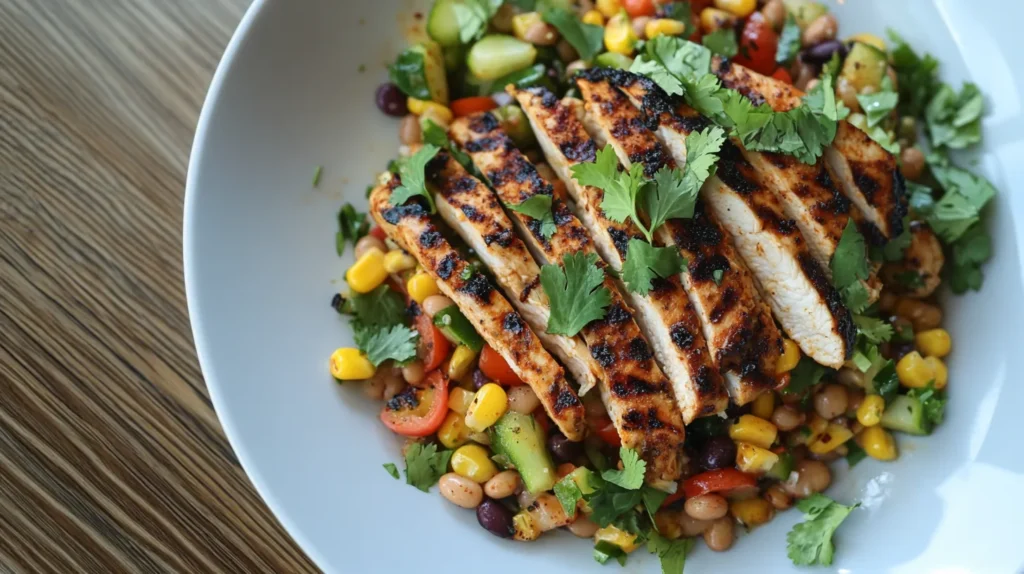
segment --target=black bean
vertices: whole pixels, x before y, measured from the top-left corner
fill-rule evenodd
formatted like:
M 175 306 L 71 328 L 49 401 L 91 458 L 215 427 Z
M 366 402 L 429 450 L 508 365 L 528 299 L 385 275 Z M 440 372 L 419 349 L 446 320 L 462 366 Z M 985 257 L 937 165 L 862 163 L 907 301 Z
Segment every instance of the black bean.
M 498 502 L 487 497 L 476 509 L 476 512 L 479 524 L 494 535 L 504 538 L 510 538 L 514 534 L 513 519 L 512 513 L 504 506 Z
M 736 446 L 732 439 L 727 436 L 717 436 L 708 440 L 698 456 L 697 463 L 704 471 L 731 467 L 735 465 L 736 450 Z
M 559 433 L 553 433 L 548 437 L 547 444 L 549 450 L 558 463 L 573 462 L 582 455 L 583 451 L 581 443 L 571 441 L 566 437 Z
M 481 370 L 478 369 L 473 372 L 472 379 L 474 390 L 478 390 L 490 380 Z
M 846 45 L 837 40 L 829 40 L 807 48 L 802 52 L 801 57 L 804 62 L 812 64 L 823 64 L 829 61 L 835 53 L 839 53 L 840 58 L 844 58 L 847 51 Z
M 376 103 L 377 107 L 384 113 L 390 116 L 399 117 L 405 116 L 408 112 L 405 96 L 395 84 L 391 83 L 383 83 L 378 88 L 375 95 Z

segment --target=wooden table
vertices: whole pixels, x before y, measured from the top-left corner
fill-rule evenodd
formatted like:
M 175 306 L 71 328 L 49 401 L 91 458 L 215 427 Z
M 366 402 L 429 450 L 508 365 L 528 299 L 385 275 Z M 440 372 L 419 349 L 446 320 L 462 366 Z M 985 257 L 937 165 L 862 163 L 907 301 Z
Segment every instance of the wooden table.
M 278 524 L 246 478 L 218 424 L 194 353 L 183 286 L 181 248 L 182 208 L 188 155 L 198 114 L 215 65 L 248 2 L 244 0 L 0 0 L 0 439 L 0 572 L 302 572 L 316 570 Z

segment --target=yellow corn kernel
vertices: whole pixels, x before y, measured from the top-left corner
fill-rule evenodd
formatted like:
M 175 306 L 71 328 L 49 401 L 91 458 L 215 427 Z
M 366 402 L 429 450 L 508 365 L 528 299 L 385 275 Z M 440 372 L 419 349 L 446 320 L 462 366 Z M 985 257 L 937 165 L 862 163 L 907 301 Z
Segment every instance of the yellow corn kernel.
M 894 438 L 890 433 L 880 426 L 876 425 L 864 429 L 860 434 L 859 441 L 862 447 L 867 454 L 873 458 L 884 461 L 894 460 L 897 456 L 897 451 Z
M 632 55 L 637 39 L 630 21 L 625 12 L 616 15 L 609 20 L 605 28 L 604 35 L 604 42 L 608 51 L 628 56 Z
M 814 441 L 808 444 L 808 448 L 812 453 L 820 455 L 830 452 L 854 437 L 852 432 L 848 427 L 833 423 L 829 423 L 825 431 L 818 436 Z
M 932 357 L 943 358 L 949 354 L 951 350 L 951 338 L 949 333 L 944 329 L 938 328 L 925 331 L 915 334 L 915 341 L 917 349 L 926 357 Z
M 783 341 L 783 352 L 777 363 L 776 374 L 783 374 L 792 370 L 797 366 L 801 358 L 801 351 L 798 345 L 790 339 L 786 338 Z
M 333 352 L 329 360 L 330 372 L 334 378 L 342 381 L 355 380 L 362 380 L 371 378 L 375 374 L 376 368 L 357 348 L 339 348 Z
M 447 372 L 449 378 L 455 380 L 460 380 L 466 376 L 476 364 L 477 353 L 470 348 L 464 345 L 460 345 L 456 347 L 449 361 Z
M 923 388 L 934 379 L 932 369 L 925 361 L 917 351 L 912 351 L 900 359 L 896 366 L 897 375 L 900 383 L 909 388 Z
M 667 18 L 659 18 L 648 21 L 644 28 L 647 39 L 652 39 L 660 35 L 673 36 L 681 35 L 685 32 L 686 26 L 684 22 L 678 20 Z
M 438 439 L 446 448 L 451 449 L 458 448 L 466 444 L 469 440 L 470 430 L 466 426 L 464 420 L 464 416 L 454 411 L 449 411 L 441 426 L 437 432 Z
M 858 407 L 856 411 L 856 415 L 857 421 L 865 427 L 869 427 L 878 425 L 885 409 L 885 400 L 879 395 L 867 395 Z
M 778 431 L 777 427 L 772 423 L 767 420 L 753 415 L 747 414 L 740 417 L 736 423 L 730 426 L 729 433 L 730 438 L 737 442 L 746 442 L 760 447 L 765 449 L 770 448 L 776 439 Z
M 385 256 L 383 263 L 385 270 L 389 273 L 397 273 L 414 268 L 416 264 L 416 260 L 411 256 L 399 249 L 389 251 Z
M 617 0 L 596 0 L 596 9 L 606 18 L 609 19 L 618 14 L 622 8 L 621 3 Z
M 605 23 L 605 19 L 603 14 L 599 10 L 593 9 L 586 12 L 582 17 L 582 22 L 593 25 L 601 26 L 603 27 Z
M 474 396 L 474 392 L 458 387 L 453 387 L 449 393 L 449 408 L 453 411 L 464 416 L 473 400 Z
M 749 528 L 755 527 L 767 523 L 773 516 L 774 512 L 774 508 L 770 502 L 764 498 L 756 497 L 743 500 L 736 500 L 730 503 L 730 512 L 737 521 Z
M 477 391 L 472 402 L 468 408 L 465 418 L 465 422 L 470 429 L 480 432 L 490 427 L 506 412 L 508 405 L 507 394 L 502 387 L 494 383 L 487 383 Z
M 621 529 L 613 525 L 598 529 L 594 536 L 595 543 L 603 541 L 611 544 L 619 548 L 627 554 L 632 552 L 638 548 L 637 542 L 637 535 Z
M 528 511 L 524 509 L 517 513 L 513 518 L 514 539 L 520 541 L 529 541 L 536 540 L 542 532 L 536 520 Z
M 740 18 L 744 18 L 752 14 L 756 8 L 757 0 L 714 0 L 715 7 L 728 12 Z
M 729 28 L 733 27 L 736 21 L 736 17 L 732 14 L 723 10 L 714 8 L 704 8 L 700 14 L 700 19 L 702 30 L 706 33 L 710 33 L 722 28 Z
M 780 460 L 778 455 L 764 448 L 748 443 L 740 442 L 737 444 L 736 465 L 741 471 L 753 474 L 762 474 L 768 471 Z
M 932 380 L 936 389 L 942 389 L 948 384 L 948 371 L 946 366 L 941 359 L 931 356 L 924 358 L 924 361 L 929 368 L 932 374 Z
M 407 106 L 410 112 L 417 116 L 424 115 L 430 109 L 432 114 L 441 119 L 447 124 L 451 122 L 454 116 L 451 110 L 445 106 L 429 100 L 422 100 L 410 97 L 407 100 Z
M 775 402 L 775 397 L 773 392 L 769 391 L 761 394 L 753 402 L 751 411 L 753 415 L 765 420 L 769 420 L 774 412 Z
M 817 440 L 818 437 L 826 431 L 829 423 L 827 419 L 825 419 L 816 413 L 812 413 L 810 418 L 807 423 L 810 433 L 805 438 L 805 444 L 809 444 Z
M 372 248 L 358 259 L 346 272 L 346 280 L 352 290 L 361 293 L 368 293 L 383 283 L 388 274 L 384 266 L 384 253 L 378 249 Z
M 868 33 L 861 33 L 848 38 L 848 42 L 858 42 L 872 46 L 883 52 L 887 52 L 887 47 L 885 42 L 883 39 L 876 35 Z
M 454 472 L 478 483 L 484 483 L 498 473 L 496 465 L 489 457 L 488 450 L 476 444 L 468 444 L 458 448 L 451 456 L 451 467 Z
M 419 304 L 422 304 L 425 299 L 429 297 L 440 293 L 435 280 L 428 274 L 424 272 L 419 272 L 410 277 L 406 284 L 407 291 L 411 298 Z

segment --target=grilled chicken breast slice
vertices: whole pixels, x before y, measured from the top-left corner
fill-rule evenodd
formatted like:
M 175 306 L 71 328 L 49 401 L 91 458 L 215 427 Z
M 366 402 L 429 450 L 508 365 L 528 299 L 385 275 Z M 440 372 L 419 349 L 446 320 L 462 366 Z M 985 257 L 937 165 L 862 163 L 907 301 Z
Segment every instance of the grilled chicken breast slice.
M 654 280 L 652 291 L 646 296 L 624 291 L 638 313 L 641 325 L 655 349 L 655 355 L 672 381 L 686 422 L 724 409 L 728 398 L 714 359 L 706 346 L 701 324 L 677 277 Z M 600 206 L 603 199 L 603 190 L 582 186 L 572 177 L 571 166 L 595 160 L 596 147 L 584 128 L 571 101 L 559 101 L 549 92 L 543 90 L 513 91 L 528 117 L 553 170 L 564 183 L 576 202 L 578 215 L 593 237 L 595 247 L 613 269 L 621 271 L 630 239 L 644 239 L 631 223 L 618 223 L 606 218 Z
M 903 217 L 908 213 L 905 198 L 905 184 L 895 157 L 861 130 L 844 120 L 838 122 L 836 137 L 823 156 L 832 169 L 841 189 L 852 202 L 870 225 L 861 228 L 867 239 L 876 244 L 883 244 L 888 240 L 901 234 L 903 230 Z M 764 102 L 777 111 L 785 111 L 801 106 L 803 93 L 790 85 L 720 58 L 714 58 L 713 69 L 725 87 L 737 90 L 756 103 Z
M 550 418 L 568 439 L 581 441 L 586 431 L 584 408 L 581 401 L 566 379 L 562 367 L 548 354 L 531 328 L 482 273 L 472 271 L 467 261 L 452 247 L 433 223 L 427 210 L 414 200 L 400 206 L 390 204 L 391 193 L 400 183 L 399 177 L 388 173 L 370 195 L 370 213 L 391 238 L 412 254 L 436 281 L 440 290 L 454 301 L 488 344 L 503 357 L 520 378 L 534 390 Z M 462 279 L 464 272 L 470 278 Z
M 581 338 L 548 334 L 546 328 L 550 314 L 549 300 L 539 284 L 539 269 L 523 242 L 514 231 L 512 223 L 495 196 L 483 183 L 471 176 L 461 164 L 445 152 L 440 152 L 428 171 L 428 182 L 434 193 L 438 212 L 448 225 L 462 237 L 494 275 L 496 280 L 509 299 L 543 343 L 565 366 L 580 385 L 580 396 L 594 387 L 603 369 L 590 354 Z
M 599 383 L 601 395 L 624 446 L 636 449 L 648 464 L 649 478 L 660 481 L 676 480 L 680 475 L 685 434 L 683 419 L 674 398 L 672 387 L 653 359 L 650 348 L 612 280 L 606 276 L 604 285 L 612 295 L 612 302 L 604 319 L 590 323 L 580 332 L 590 348 L 590 354 L 603 366 L 605 376 Z M 490 181 L 499 199 L 508 204 L 518 204 L 535 195 L 552 196 L 553 188 L 515 146 L 501 129 L 498 121 L 489 111 L 456 120 L 451 127 L 451 136 L 471 157 L 475 165 Z M 520 222 L 522 235 L 540 262 L 559 264 L 565 255 L 577 253 L 595 253 L 587 231 L 563 202 L 553 197 L 552 210 L 557 230 L 549 239 L 543 235 L 539 221 L 519 212 L 512 217 Z
M 761 393 L 776 386 L 775 368 L 782 349 L 782 339 L 767 308 L 758 296 L 751 277 L 719 225 L 698 200 L 693 219 L 668 221 L 657 233 L 664 243 L 676 245 L 687 259 L 689 268 L 680 278 L 698 315 L 720 371 L 725 375 L 733 401 L 741 405 L 751 401 Z M 577 82 L 585 102 L 588 130 L 594 130 L 591 135 L 610 143 L 627 169 L 635 162 L 640 162 L 649 176 L 664 166 L 672 168 L 686 160 L 685 138 L 668 138 L 669 146 L 663 145 L 647 127 L 643 113 L 613 83 L 627 85 L 640 77 L 619 71 L 597 69 L 586 72 Z

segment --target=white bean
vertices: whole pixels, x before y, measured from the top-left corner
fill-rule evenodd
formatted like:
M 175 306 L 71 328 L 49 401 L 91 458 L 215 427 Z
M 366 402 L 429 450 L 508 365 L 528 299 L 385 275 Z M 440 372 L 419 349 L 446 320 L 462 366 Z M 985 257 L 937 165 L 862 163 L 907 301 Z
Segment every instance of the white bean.
M 469 479 L 454 473 L 447 473 L 440 478 L 438 484 L 441 495 L 446 499 L 456 505 L 465 508 L 474 508 L 482 502 L 483 498 L 483 490 L 480 485 Z
M 502 499 L 514 495 L 520 484 L 520 478 L 518 473 L 514 470 L 507 470 L 498 473 L 485 483 L 483 488 L 486 495 L 491 498 L 496 499 Z

